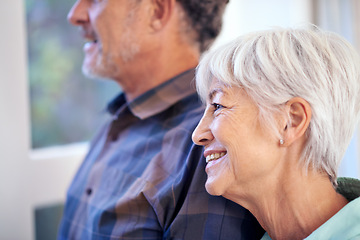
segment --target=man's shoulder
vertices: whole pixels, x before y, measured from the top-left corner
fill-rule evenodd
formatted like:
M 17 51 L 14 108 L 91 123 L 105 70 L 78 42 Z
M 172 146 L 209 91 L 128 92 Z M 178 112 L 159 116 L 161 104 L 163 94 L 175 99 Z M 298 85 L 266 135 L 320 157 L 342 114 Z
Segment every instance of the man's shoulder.
M 194 93 L 182 99 L 176 103 L 177 107 L 181 108 L 184 112 L 190 112 L 194 114 L 198 114 L 202 115 L 203 111 L 204 113 L 205 108 L 204 104 L 201 101 L 197 93 Z
M 182 99 L 175 103 L 161 114 L 161 117 L 166 119 L 180 122 L 184 124 L 195 125 L 197 125 L 203 114 L 204 110 L 204 106 L 199 99 L 198 94 L 194 93 Z

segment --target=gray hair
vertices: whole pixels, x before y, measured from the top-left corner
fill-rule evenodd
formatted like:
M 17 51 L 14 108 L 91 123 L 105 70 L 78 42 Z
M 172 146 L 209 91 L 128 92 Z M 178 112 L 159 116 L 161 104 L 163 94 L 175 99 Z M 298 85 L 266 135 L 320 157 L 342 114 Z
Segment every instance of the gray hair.
M 222 19 L 224 11 L 229 0 L 208 0 L 204 1 L 200 0 L 176 0 L 182 7 L 184 11 L 185 15 L 184 19 L 187 25 L 184 28 L 184 33 L 191 37 L 193 41 L 199 45 L 200 52 L 203 52 L 209 48 L 216 38 L 220 32 L 222 27 Z
M 221 31 L 223 22 L 222 20 L 224 11 L 230 0 L 207 0 L 205 1 L 201 0 L 176 0 L 181 7 L 182 11 L 181 19 L 183 23 L 180 30 L 183 37 L 187 40 L 192 44 L 196 45 L 201 53 L 207 50 L 212 44 Z M 142 0 L 129 0 L 136 5 L 142 2 Z
M 360 103 L 360 59 L 354 48 L 343 38 L 337 34 L 323 31 L 314 26 L 310 28 L 286 29 L 280 28 L 253 33 L 243 36 L 216 50 L 205 54 L 202 59 L 197 69 L 196 80 L 198 92 L 201 98 L 205 100 L 212 81 L 215 78 L 227 86 L 237 86 L 243 88 L 259 108 L 259 119 L 262 125 L 271 129 L 276 136 L 280 135 L 277 124 L 274 119 L 275 114 L 284 114 L 282 110 L 287 101 L 295 97 L 301 97 L 310 104 L 312 111 L 312 118 L 306 132 L 307 136 L 307 141 L 302 153 L 301 164 L 302 162 L 307 170 L 310 166 L 319 171 L 326 172 L 334 186 L 336 186 L 337 169 L 353 135 L 359 119 Z

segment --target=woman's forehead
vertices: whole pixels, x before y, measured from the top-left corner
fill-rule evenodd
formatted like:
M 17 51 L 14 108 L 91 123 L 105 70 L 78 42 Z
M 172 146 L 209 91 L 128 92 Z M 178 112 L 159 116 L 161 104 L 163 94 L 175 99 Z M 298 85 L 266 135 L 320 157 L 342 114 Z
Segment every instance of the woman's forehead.
M 220 95 L 226 97 L 234 96 L 235 97 L 241 95 L 247 95 L 247 94 L 243 88 L 239 86 L 230 86 L 227 84 L 215 79 L 211 84 L 209 88 L 207 96 L 206 96 L 208 101 L 212 101 L 217 95 Z

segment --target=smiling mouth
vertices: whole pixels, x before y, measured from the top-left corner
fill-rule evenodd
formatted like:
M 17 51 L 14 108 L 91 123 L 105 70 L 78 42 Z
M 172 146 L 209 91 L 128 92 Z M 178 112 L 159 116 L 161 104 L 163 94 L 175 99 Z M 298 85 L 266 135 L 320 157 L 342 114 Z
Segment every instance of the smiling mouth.
M 222 157 L 226 154 L 226 152 L 223 152 L 219 153 L 215 153 L 211 154 L 206 157 L 206 163 L 210 163 L 208 162 L 216 160 Z
M 95 48 L 99 49 L 100 45 L 99 43 L 98 45 L 98 40 L 94 38 L 85 38 L 85 43 L 83 49 L 85 52 L 94 51 L 94 47 Z
M 85 42 L 88 43 L 96 43 L 99 41 L 96 39 L 92 39 L 89 38 L 85 39 Z

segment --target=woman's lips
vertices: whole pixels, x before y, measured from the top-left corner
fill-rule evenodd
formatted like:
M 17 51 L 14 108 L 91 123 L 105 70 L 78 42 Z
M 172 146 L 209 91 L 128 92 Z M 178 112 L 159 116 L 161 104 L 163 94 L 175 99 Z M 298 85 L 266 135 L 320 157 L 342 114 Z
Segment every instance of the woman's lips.
M 226 156 L 226 152 L 216 152 L 218 153 L 213 153 L 206 156 L 206 163 L 210 163 L 208 162 L 216 160 L 224 156 L 225 154 Z

